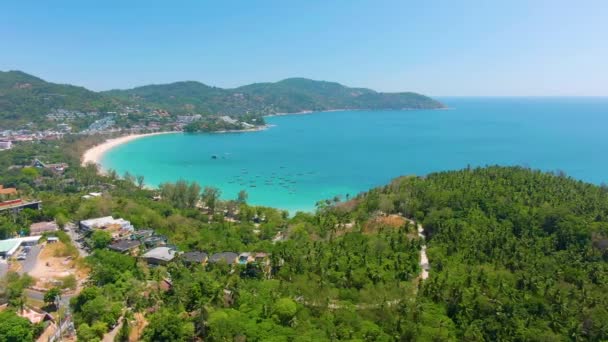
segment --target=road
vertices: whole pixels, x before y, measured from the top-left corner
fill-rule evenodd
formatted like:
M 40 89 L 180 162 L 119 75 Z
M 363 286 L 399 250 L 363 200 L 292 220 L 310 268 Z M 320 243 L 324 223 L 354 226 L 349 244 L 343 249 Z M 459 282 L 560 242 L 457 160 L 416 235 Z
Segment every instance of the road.
M 124 316 L 121 316 L 118 320 L 118 324 L 110 331 L 103 336 L 102 342 L 111 342 L 115 341 L 115 339 L 123 324 Z
M 85 257 L 89 255 L 87 251 L 82 248 L 82 244 L 77 241 L 77 240 L 81 239 L 81 237 L 77 230 L 77 226 L 73 223 L 69 223 L 65 225 L 65 230 L 68 235 L 71 239 L 73 243 L 77 248 L 81 257 Z
M 44 300 L 44 292 L 42 292 L 30 289 L 25 289 L 24 292 L 28 298 L 43 302 Z M 70 299 L 76 295 L 73 294 L 65 294 L 61 296 L 61 302 L 62 306 L 68 306 L 69 304 Z
M 36 264 L 38 257 L 42 247 L 41 245 L 35 245 L 37 246 L 32 246 L 30 251 L 27 255 L 26 259 L 22 261 L 18 261 L 21 263 L 21 268 L 19 272 L 21 274 L 27 273 L 31 272 L 34 268 Z

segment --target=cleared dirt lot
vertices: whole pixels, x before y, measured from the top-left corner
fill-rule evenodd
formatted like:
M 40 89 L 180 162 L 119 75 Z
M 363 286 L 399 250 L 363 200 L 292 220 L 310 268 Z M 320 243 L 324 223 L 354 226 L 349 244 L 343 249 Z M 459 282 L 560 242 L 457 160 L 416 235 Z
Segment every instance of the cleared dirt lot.
M 41 250 L 32 269 L 28 272 L 30 276 L 34 277 L 36 281 L 35 287 L 43 289 L 55 286 L 59 286 L 69 280 L 70 276 L 74 277 L 77 283 L 88 275 L 88 271 L 79 261 L 74 258 L 73 253 L 66 245 L 60 242 L 49 244 L 45 244 Z

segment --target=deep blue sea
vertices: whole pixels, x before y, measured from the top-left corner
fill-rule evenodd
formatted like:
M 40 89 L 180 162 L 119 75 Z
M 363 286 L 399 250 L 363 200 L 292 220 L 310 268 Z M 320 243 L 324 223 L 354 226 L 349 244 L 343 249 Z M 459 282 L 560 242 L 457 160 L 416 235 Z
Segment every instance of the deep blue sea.
M 355 194 L 385 183 L 400 175 L 424 175 L 432 172 L 484 165 L 520 165 L 551 171 L 562 170 L 572 177 L 594 183 L 608 182 L 608 98 L 438 98 L 450 108 L 442 110 L 390 111 L 344 111 L 270 117 L 266 121 L 275 127 L 258 132 L 219 134 L 178 134 L 147 137 L 120 146 L 108 152 L 102 162 L 104 168 L 114 168 L 121 174 L 126 171 L 145 176 L 146 184 L 154 186 L 164 182 L 185 179 L 220 188 L 224 199 L 235 198 L 241 188 L 249 192 L 249 203 L 278 207 L 290 210 L 313 210 L 316 201 L 338 195 Z

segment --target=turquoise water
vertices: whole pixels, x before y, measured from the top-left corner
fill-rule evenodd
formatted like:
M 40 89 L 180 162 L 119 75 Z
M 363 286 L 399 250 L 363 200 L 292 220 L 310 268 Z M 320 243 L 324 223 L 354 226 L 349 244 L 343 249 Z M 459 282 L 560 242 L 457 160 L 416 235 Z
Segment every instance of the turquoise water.
M 195 180 L 204 185 L 212 185 L 221 189 L 223 199 L 235 198 L 241 188 L 249 192 L 249 203 L 278 207 L 290 210 L 313 210 L 316 201 L 338 195 L 352 195 L 387 182 L 400 175 L 423 175 L 429 172 L 495 164 L 504 165 L 522 165 L 545 170 L 562 170 L 573 177 L 595 183 L 608 182 L 608 98 L 440 98 L 451 108 L 447 110 L 413 111 L 347 111 L 285 116 L 266 118 L 275 127 L 259 132 L 221 134 L 178 134 L 147 137 L 120 146 L 107 153 L 102 161 L 103 167 L 115 169 L 121 174 L 128 170 L 132 173 L 145 175 L 146 184 L 153 185 L 180 179 Z

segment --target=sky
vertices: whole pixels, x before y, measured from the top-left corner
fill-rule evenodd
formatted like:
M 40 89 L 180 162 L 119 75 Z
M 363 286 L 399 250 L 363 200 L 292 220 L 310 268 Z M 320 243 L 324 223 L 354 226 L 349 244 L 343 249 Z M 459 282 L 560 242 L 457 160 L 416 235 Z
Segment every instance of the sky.
M 220 87 L 233 87 L 256 82 L 276 81 L 289 77 L 300 77 L 339 82 L 349 86 L 366 87 L 381 91 L 414 91 L 434 96 L 608 96 L 608 0 L 551 1 L 531 0 L 490 1 L 322 0 L 271 0 L 113 1 L 40 1 L 20 0 L 0 2 L 0 70 L 21 70 L 53 82 L 80 85 L 95 91 L 187 80 L 194 80 Z

